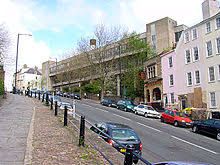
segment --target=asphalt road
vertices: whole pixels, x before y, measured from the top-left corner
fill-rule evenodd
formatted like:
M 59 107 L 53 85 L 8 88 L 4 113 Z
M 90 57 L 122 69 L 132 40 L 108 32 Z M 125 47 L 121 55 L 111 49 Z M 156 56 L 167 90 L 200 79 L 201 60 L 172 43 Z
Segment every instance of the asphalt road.
M 198 134 L 192 133 L 190 129 L 175 127 L 169 124 L 161 123 L 159 119 L 145 118 L 146 117 L 136 115 L 132 113 L 122 111 L 114 108 L 108 107 L 103 106 L 96 102 L 89 100 L 83 100 L 81 101 L 77 101 L 76 106 L 76 113 L 80 115 L 85 115 L 86 119 L 87 120 L 93 123 L 104 121 L 108 121 L 122 123 L 128 125 L 134 129 L 139 135 L 143 145 L 142 156 L 149 161 L 153 163 L 157 162 L 166 161 L 192 161 L 209 163 L 213 164 L 218 165 L 220 164 L 220 142 L 213 138 Z

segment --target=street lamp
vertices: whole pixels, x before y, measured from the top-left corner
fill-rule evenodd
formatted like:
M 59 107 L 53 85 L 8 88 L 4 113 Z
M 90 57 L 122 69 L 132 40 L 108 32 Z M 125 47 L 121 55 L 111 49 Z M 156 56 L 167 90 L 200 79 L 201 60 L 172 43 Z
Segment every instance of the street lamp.
M 13 90 L 14 95 L 16 93 L 17 79 L 17 69 L 18 61 L 18 57 L 19 43 L 19 37 L 20 35 L 33 36 L 30 34 L 22 34 L 18 33 L 17 38 L 17 45 L 16 58 L 16 63 L 15 76 L 15 84 Z
M 122 93 L 121 84 L 121 44 L 119 43 L 118 42 L 119 46 L 119 79 L 120 85 L 119 83 L 120 87 L 119 85 L 120 99 L 122 97 Z

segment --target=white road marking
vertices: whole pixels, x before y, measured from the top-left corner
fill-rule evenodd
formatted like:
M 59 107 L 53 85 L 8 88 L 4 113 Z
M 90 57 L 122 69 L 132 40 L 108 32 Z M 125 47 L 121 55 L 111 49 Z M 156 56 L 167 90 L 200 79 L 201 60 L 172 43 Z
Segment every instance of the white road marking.
M 119 117 L 130 121 L 132 119 L 129 119 L 125 117 L 115 114 L 112 114 Z
M 214 154 L 219 154 L 217 152 L 210 150 L 200 146 L 187 141 L 179 138 L 175 136 L 170 136 L 178 140 L 191 145 L 204 150 Z
M 95 109 L 105 112 L 109 112 L 100 108 L 95 108 Z
M 145 125 L 141 123 L 137 122 L 137 124 L 141 125 L 147 128 L 154 130 L 158 132 L 163 132 L 155 128 Z

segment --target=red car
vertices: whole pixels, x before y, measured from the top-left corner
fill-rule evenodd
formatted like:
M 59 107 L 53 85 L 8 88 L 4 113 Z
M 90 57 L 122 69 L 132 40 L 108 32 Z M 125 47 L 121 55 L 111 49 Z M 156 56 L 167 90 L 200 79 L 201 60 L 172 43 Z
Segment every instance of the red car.
M 161 122 L 164 122 L 174 124 L 174 126 L 178 126 L 191 127 L 192 125 L 192 120 L 185 115 L 184 113 L 176 111 L 177 110 L 165 110 L 165 112 L 163 112 L 161 118 Z

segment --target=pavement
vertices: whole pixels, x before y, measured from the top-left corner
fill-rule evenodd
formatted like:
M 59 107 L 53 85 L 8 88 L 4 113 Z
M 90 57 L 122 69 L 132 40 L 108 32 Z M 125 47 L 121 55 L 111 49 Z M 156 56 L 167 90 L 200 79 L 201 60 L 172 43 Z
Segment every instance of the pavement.
M 0 165 L 16 165 L 29 164 L 38 165 L 59 164 L 70 165 L 93 164 L 109 164 L 104 158 L 93 146 L 105 148 L 105 151 L 108 155 L 114 164 L 122 164 L 124 157 L 102 140 L 88 131 L 86 131 L 86 136 L 85 147 L 78 147 L 78 130 L 73 128 L 69 122 L 67 127 L 63 127 L 63 121 L 61 111 L 57 117 L 54 116 L 54 112 L 48 107 L 42 104 L 42 102 L 36 99 L 18 95 L 8 94 L 7 99 L 2 101 L 0 108 Z M 78 126 L 76 119 L 75 122 Z

